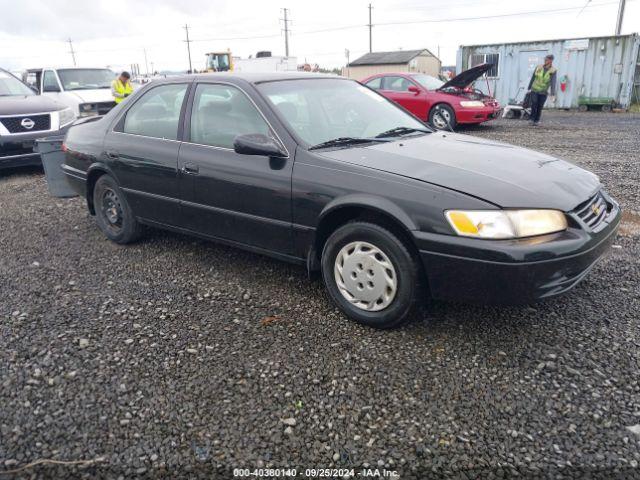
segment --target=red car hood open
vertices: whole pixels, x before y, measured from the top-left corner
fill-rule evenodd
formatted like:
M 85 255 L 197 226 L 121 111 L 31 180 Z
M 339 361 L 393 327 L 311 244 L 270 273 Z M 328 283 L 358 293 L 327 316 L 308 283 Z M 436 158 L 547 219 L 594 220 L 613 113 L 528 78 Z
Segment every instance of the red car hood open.
M 451 87 L 463 89 L 467 87 L 491 68 L 493 64 L 485 63 L 476 66 L 462 72 L 441 86 L 436 90 L 442 90 Z

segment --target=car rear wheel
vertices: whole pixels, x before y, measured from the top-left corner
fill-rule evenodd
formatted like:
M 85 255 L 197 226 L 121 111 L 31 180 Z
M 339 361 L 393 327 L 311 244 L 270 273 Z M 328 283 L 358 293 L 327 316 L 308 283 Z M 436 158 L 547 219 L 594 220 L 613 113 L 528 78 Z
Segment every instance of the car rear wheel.
M 322 253 L 322 272 L 325 285 L 333 301 L 349 317 L 363 324 L 377 328 L 393 328 L 403 323 L 413 314 L 418 302 L 419 280 L 419 268 L 418 263 L 405 244 L 395 235 L 383 227 L 365 222 L 351 222 L 337 229 L 327 240 Z
M 455 129 L 457 122 L 455 113 L 450 106 L 443 104 L 436 104 L 431 110 L 429 114 L 429 122 L 435 129 L 442 130 Z
M 98 179 L 94 187 L 93 196 L 97 225 L 110 240 L 120 244 L 126 244 L 135 241 L 140 235 L 141 231 L 141 227 L 134 216 L 122 192 L 114 179 L 110 176 L 105 174 Z

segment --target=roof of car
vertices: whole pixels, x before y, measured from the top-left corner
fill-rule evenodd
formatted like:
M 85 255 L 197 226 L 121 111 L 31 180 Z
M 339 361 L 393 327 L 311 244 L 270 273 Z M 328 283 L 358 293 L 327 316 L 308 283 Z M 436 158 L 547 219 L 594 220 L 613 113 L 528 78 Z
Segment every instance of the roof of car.
M 183 80 L 192 80 L 190 79 L 203 80 L 213 79 L 222 80 L 232 80 L 237 79 L 256 84 L 258 83 L 287 80 L 308 79 L 320 78 L 325 79 L 346 79 L 343 77 L 327 74 L 304 72 L 265 72 L 261 73 L 235 72 L 214 72 L 212 73 L 206 73 L 191 75 L 183 75 L 167 77 L 168 81 Z

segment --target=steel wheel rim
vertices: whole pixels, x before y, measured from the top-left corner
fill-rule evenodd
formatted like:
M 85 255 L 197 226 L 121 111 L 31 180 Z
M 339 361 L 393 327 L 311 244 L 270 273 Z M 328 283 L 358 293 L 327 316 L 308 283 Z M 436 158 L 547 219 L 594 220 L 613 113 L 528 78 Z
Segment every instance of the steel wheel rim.
M 106 221 L 107 228 L 117 232 L 122 229 L 123 219 L 123 210 L 118 195 L 111 189 L 106 189 L 102 195 L 101 210 L 103 217 Z
M 437 108 L 433 118 L 433 121 L 437 129 L 443 129 L 447 127 L 451 122 L 451 117 L 449 113 L 446 109 L 441 108 Z
M 334 265 L 334 276 L 339 291 L 348 302 L 361 310 L 373 312 L 380 311 L 386 308 L 393 302 L 397 293 L 398 281 L 395 268 L 388 256 L 380 249 L 371 243 L 359 241 L 347 243 L 337 254 Z

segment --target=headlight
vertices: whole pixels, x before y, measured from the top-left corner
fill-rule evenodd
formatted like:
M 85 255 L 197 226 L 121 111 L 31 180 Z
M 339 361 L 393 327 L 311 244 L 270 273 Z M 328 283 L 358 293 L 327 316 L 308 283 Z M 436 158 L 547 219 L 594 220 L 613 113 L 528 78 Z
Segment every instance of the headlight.
M 66 125 L 74 121 L 75 119 L 75 115 L 72 109 L 68 107 L 58 112 L 59 114 L 59 123 L 61 127 Z
M 80 117 L 87 116 L 97 115 L 97 104 L 86 103 L 84 104 L 80 104 L 79 107 L 79 115 Z
M 462 107 L 473 108 L 482 108 L 485 106 L 483 102 L 479 101 L 461 101 L 460 104 Z
M 567 229 L 567 221 L 563 212 L 555 210 L 500 210 L 468 211 L 450 210 L 445 212 L 445 216 L 458 235 L 470 237 L 489 239 L 503 239 L 527 237 L 546 234 L 561 231 Z

